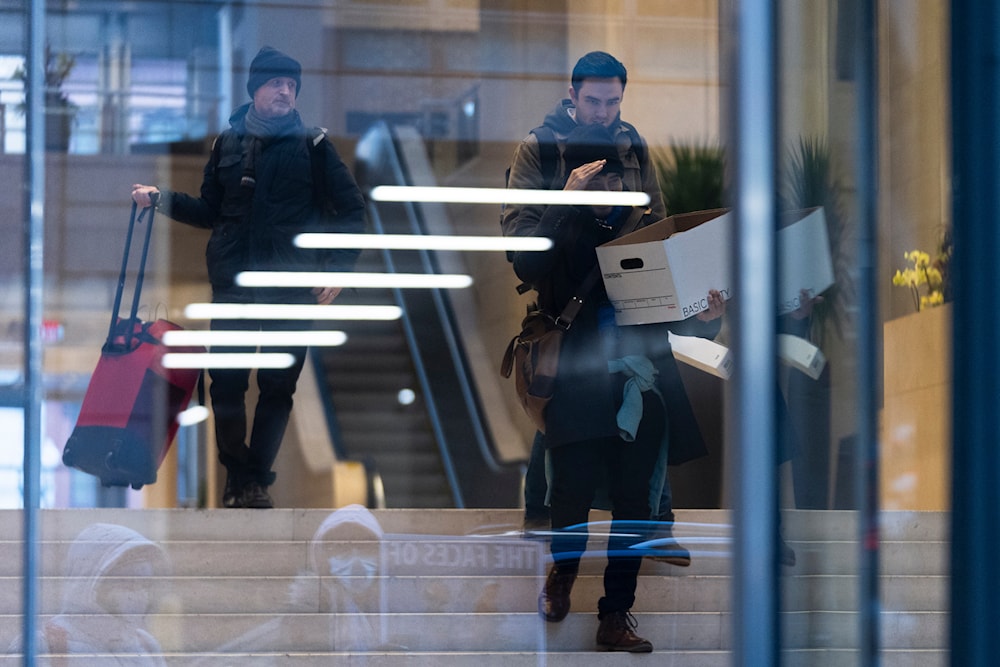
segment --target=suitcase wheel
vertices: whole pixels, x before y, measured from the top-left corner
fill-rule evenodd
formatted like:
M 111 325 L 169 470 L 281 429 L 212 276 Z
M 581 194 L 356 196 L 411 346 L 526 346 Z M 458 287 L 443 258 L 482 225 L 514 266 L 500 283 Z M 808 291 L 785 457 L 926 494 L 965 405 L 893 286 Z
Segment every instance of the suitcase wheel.
M 141 483 L 132 483 L 130 487 L 134 490 L 141 490 L 144 485 Z

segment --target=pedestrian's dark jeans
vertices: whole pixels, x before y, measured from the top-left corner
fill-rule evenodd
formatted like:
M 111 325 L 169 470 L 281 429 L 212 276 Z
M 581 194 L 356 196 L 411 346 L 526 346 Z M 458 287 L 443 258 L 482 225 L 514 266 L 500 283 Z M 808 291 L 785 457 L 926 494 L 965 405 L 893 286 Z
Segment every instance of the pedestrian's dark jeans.
M 286 352 L 292 355 L 295 361 L 288 369 L 257 369 L 258 397 L 249 444 L 246 439 L 246 393 L 249 387 L 250 369 L 210 369 L 211 385 L 210 390 L 215 421 L 215 429 L 220 461 L 231 475 L 236 475 L 241 484 L 255 481 L 266 487 L 273 483 L 275 476 L 271 469 L 278 452 L 288 422 L 297 381 L 304 364 L 307 347 L 267 347 L 258 350 L 263 353 Z M 211 330 L 268 331 L 284 331 L 303 328 L 305 323 L 268 320 L 212 320 Z M 212 352 L 256 352 L 255 348 L 214 348 Z
M 525 500 L 525 519 L 549 519 L 550 513 L 545 501 L 547 493 L 547 484 L 545 466 L 545 457 L 544 434 L 536 431 L 525 476 L 524 496 Z
M 604 577 L 605 594 L 598 603 L 599 615 L 630 609 L 634 602 L 638 571 L 641 565 L 642 555 L 620 555 L 633 545 L 645 539 L 644 531 L 636 531 L 634 524 L 625 528 L 616 524 L 623 521 L 645 522 L 650 518 L 649 484 L 665 429 L 665 411 L 660 398 L 651 391 L 643 394 L 643 417 L 635 441 L 630 443 L 616 437 L 594 439 L 555 446 L 550 449 L 552 468 L 552 484 L 550 505 L 553 534 L 551 549 L 554 561 L 562 569 L 572 572 L 578 571 L 580 559 L 586 548 L 588 536 L 586 525 L 596 489 L 606 481 L 613 507 L 611 533 L 608 545 L 608 561 Z M 571 531 L 559 532 L 567 527 L 580 527 Z

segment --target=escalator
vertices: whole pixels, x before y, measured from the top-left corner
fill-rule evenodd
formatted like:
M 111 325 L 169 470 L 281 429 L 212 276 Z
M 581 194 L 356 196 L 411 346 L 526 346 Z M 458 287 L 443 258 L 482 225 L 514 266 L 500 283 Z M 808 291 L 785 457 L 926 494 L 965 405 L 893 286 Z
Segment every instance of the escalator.
M 476 333 L 460 326 L 452 296 L 445 290 L 409 289 L 365 289 L 342 293 L 337 304 L 389 304 L 401 307 L 403 318 L 387 322 L 360 321 L 337 324 L 349 336 L 346 345 L 314 352 L 318 376 L 324 378 L 331 428 L 340 456 L 364 461 L 381 476 L 387 507 L 519 507 L 524 461 L 500 461 L 462 340 Z M 372 127 L 359 142 L 355 161 L 356 178 L 366 196 L 377 185 L 412 185 L 432 174 L 421 137 L 410 127 L 391 128 L 381 122 Z M 356 271 L 436 274 L 443 271 L 433 252 L 418 250 L 363 250 Z M 372 232 L 382 234 L 428 234 L 425 209 L 421 204 L 373 202 L 369 197 L 368 214 Z

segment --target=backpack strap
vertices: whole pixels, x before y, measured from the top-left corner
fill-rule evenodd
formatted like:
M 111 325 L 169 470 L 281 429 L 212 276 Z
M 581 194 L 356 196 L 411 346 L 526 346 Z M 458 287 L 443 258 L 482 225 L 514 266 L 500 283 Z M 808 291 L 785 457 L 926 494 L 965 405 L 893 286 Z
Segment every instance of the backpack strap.
M 334 208 L 332 203 L 326 195 L 324 185 L 326 169 L 326 152 L 323 145 L 328 139 L 328 129 L 321 127 L 314 127 L 307 137 L 311 165 L 314 207 L 326 214 L 334 214 Z
M 532 129 L 530 133 L 535 135 L 539 146 L 539 159 L 542 178 L 548 189 L 552 189 L 556 179 L 560 158 L 560 152 L 553 129 L 543 125 Z
M 626 133 L 629 137 L 633 151 L 640 165 L 646 160 L 646 147 L 635 127 L 626 121 L 620 121 L 620 125 L 625 129 Z

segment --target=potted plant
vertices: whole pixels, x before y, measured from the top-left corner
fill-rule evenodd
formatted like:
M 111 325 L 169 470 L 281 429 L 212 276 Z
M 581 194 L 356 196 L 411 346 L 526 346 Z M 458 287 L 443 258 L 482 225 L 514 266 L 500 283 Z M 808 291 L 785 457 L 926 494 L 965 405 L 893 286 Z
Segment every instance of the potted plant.
M 44 92 L 45 144 L 46 150 L 64 152 L 68 151 L 71 130 L 78 107 L 70 100 L 63 90 L 63 85 L 76 65 L 75 56 L 62 52 L 56 53 L 47 45 L 45 51 Z M 18 80 L 27 86 L 27 71 L 25 66 L 18 66 L 13 75 L 13 79 Z M 19 108 L 22 112 L 26 111 L 23 103 Z
M 942 228 L 935 256 L 920 250 L 913 250 L 904 253 L 904 258 L 911 266 L 901 270 L 897 269 L 892 279 L 893 286 L 905 287 L 910 291 L 916 312 L 919 312 L 931 307 L 939 306 L 951 300 L 948 277 L 951 254 L 951 235 L 947 228 Z
M 677 143 L 671 144 L 668 151 L 654 156 L 658 174 L 659 184 L 668 216 L 678 214 L 723 207 L 725 161 L 723 148 L 708 142 L 687 144 Z

